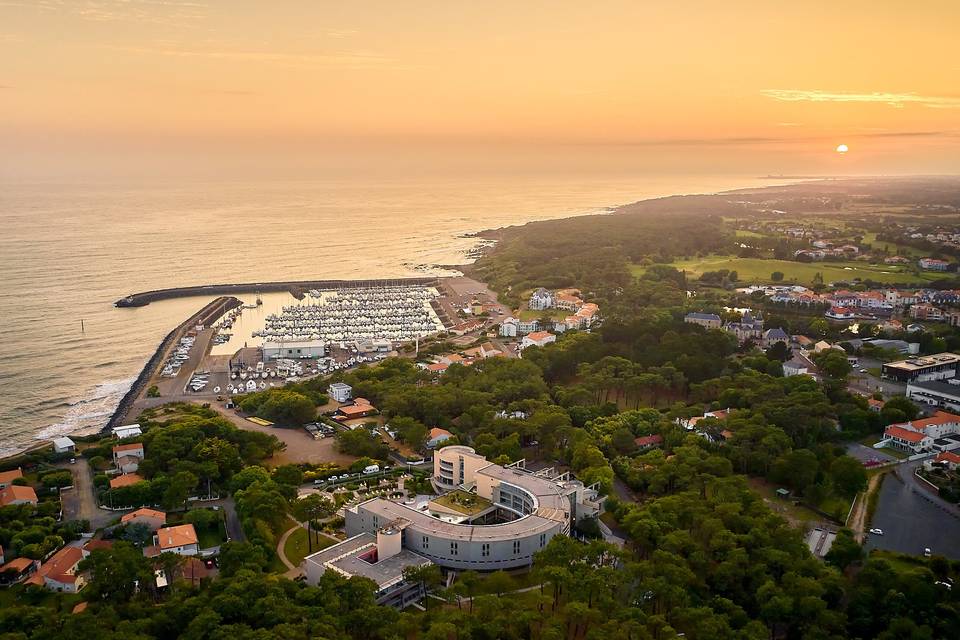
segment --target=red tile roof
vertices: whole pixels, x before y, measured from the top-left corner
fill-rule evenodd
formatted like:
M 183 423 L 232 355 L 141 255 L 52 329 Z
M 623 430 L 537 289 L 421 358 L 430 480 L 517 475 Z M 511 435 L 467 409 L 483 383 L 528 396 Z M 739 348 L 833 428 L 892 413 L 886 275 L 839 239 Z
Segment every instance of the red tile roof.
M 19 502 L 26 501 L 35 504 L 39 501 L 33 488 L 28 486 L 8 485 L 0 490 L 0 506 L 5 506 Z
M 42 564 L 37 574 L 40 578 L 48 577 L 52 580 L 63 583 L 72 583 L 76 581 L 76 577 L 72 572 L 75 570 L 76 566 L 83 558 L 82 550 L 78 547 L 63 547 L 46 562 Z
M 156 533 L 158 541 L 158 545 L 161 551 L 177 547 L 198 543 L 197 534 L 192 524 L 186 524 L 159 529 Z
M 923 433 L 919 433 L 899 426 L 889 426 L 885 431 L 885 435 L 906 441 L 916 443 L 921 441 L 926 437 Z
M 634 442 L 638 447 L 642 447 L 651 446 L 662 443 L 663 439 L 662 435 L 656 434 L 645 436 L 636 438 Z
M 942 452 L 937 455 L 934 462 L 946 462 L 952 464 L 960 464 L 960 455 L 952 452 Z
M 8 471 L 0 472 L 0 485 L 4 485 L 12 483 L 13 479 L 22 478 L 23 474 L 21 468 L 16 468 L 18 469 Z
M 143 443 L 130 443 L 128 444 L 123 444 L 114 446 L 111 450 L 115 453 L 126 451 L 139 450 L 143 448 Z
M 166 512 L 161 511 L 145 507 L 123 515 L 121 518 L 121 523 L 125 523 L 138 517 L 146 517 L 158 519 L 162 522 L 166 523 Z
M 123 474 L 110 480 L 110 488 L 116 488 L 123 487 L 132 485 L 144 480 L 141 476 L 135 473 L 131 473 L 127 474 Z
M 17 573 L 21 573 L 30 567 L 34 562 L 34 560 L 24 557 L 20 557 L 10 561 L 0 567 L 0 573 L 8 571 L 16 571 Z

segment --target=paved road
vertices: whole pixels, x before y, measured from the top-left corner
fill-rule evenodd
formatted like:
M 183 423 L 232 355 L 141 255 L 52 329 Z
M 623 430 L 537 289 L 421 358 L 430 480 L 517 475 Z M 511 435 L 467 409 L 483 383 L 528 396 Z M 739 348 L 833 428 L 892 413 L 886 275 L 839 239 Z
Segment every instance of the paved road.
M 241 542 L 245 540 L 245 536 L 236 509 L 234 500 L 231 496 L 222 499 L 213 501 L 207 501 L 200 503 L 195 503 L 193 508 L 201 508 L 206 507 L 219 506 L 224 510 L 225 516 L 225 524 L 226 532 L 230 540 Z
M 872 448 L 857 442 L 851 442 L 846 445 L 846 454 L 863 462 L 874 461 L 878 463 L 884 463 L 897 460 L 896 457 L 884 451 Z
M 956 545 L 960 537 L 960 509 L 920 488 L 920 482 L 912 475 L 920 460 L 898 466 L 896 475 L 891 472 L 885 479 L 881 489 L 878 507 L 870 526 L 884 530 L 884 536 L 869 535 L 865 548 L 870 549 L 883 549 L 918 555 L 923 553 L 924 548 L 929 548 L 935 553 L 960 561 L 960 546 Z
M 87 460 L 78 456 L 75 464 L 63 463 L 56 466 L 71 470 L 73 477 L 73 488 L 63 491 L 61 495 L 65 520 L 88 520 L 93 530 L 105 526 L 120 515 L 119 512 L 115 512 L 103 510 L 98 507 L 92 476 Z

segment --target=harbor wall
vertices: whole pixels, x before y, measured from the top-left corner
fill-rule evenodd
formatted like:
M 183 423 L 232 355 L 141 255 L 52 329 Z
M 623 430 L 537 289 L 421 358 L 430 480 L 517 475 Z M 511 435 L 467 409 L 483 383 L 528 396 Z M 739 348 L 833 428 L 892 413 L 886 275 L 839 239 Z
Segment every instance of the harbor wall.
M 174 329 L 163 339 L 156 350 L 130 388 L 120 401 L 110 419 L 103 428 L 103 432 L 109 432 L 114 427 L 125 423 L 127 415 L 133 404 L 144 391 L 147 385 L 165 360 L 165 356 L 186 331 L 198 324 L 211 324 L 232 309 L 239 306 L 243 303 L 235 297 L 221 296 L 212 301 Z
M 412 285 L 429 286 L 438 284 L 438 277 L 391 278 L 358 280 L 334 280 L 292 281 L 257 283 L 203 285 L 163 289 L 131 294 L 115 302 L 116 307 L 138 307 L 145 306 L 154 301 L 184 297 L 218 295 L 223 296 L 243 293 L 264 292 L 279 292 L 288 291 L 296 296 L 311 289 L 330 289 L 337 288 Z

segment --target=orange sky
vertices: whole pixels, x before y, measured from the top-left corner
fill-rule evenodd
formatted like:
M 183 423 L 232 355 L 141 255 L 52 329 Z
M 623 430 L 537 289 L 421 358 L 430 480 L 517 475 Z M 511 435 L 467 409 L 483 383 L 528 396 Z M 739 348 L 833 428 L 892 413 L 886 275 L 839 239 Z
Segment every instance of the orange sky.
M 138 144 L 176 147 L 265 145 L 273 147 L 360 143 L 482 144 L 668 149 L 679 158 L 692 149 L 736 148 L 746 163 L 751 149 L 770 166 L 817 170 L 956 171 L 960 157 L 960 3 L 953 0 L 894 0 L 773 2 L 766 0 L 639 2 L 486 1 L 340 2 L 313 0 L 0 0 L 0 143 L 19 151 Z M 829 151 L 843 141 L 852 151 L 840 164 Z

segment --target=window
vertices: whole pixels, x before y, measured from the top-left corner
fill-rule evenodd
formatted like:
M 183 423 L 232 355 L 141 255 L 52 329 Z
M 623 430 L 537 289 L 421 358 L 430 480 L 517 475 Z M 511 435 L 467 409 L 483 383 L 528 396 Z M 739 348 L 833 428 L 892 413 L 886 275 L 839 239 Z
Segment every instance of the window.
M 455 556 L 458 555 L 458 543 L 456 542 L 451 542 L 450 545 L 450 553 Z
M 488 557 L 490 554 L 490 544 L 488 543 L 483 543 L 481 547 L 481 553 L 482 557 Z
M 375 529 L 379 528 L 378 522 L 378 518 L 377 516 L 373 516 L 373 526 Z
M 513 543 L 513 553 L 515 554 L 519 554 L 520 552 L 520 541 L 518 540 L 514 540 Z
M 541 534 L 540 537 L 540 546 L 541 548 L 545 546 L 546 540 L 546 534 Z
M 422 547 L 425 549 L 429 549 L 429 537 L 427 536 L 423 536 L 422 539 Z

